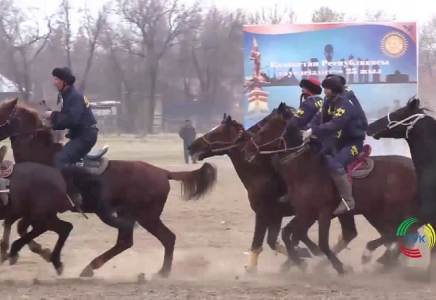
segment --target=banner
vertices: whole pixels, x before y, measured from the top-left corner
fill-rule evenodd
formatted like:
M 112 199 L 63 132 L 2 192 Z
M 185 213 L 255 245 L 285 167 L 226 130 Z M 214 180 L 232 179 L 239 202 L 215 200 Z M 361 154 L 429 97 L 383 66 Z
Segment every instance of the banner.
M 298 109 L 301 90 L 299 83 L 303 78 L 316 77 L 322 82 L 327 74 L 337 74 L 346 78 L 348 87 L 353 90 L 363 106 L 369 120 L 376 119 L 405 104 L 408 99 L 417 94 L 417 78 L 418 74 L 417 53 L 417 24 L 413 22 L 391 22 L 387 23 L 336 23 L 244 26 L 244 49 L 245 101 L 244 124 L 247 129 L 267 115 L 282 101 Z

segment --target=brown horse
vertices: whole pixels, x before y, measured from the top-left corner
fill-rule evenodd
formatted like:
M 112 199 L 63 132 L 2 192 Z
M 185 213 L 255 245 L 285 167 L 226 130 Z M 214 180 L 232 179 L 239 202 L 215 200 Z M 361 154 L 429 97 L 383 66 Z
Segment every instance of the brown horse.
M 0 246 L 0 259 L 2 263 L 8 258 L 11 265 L 15 264 L 19 257 L 18 253 L 24 245 L 28 244 L 35 238 L 48 231 L 53 231 L 58 234 L 59 238 L 48 260 L 52 263 L 59 276 L 63 271 L 63 264 L 61 260 L 61 251 L 73 227 L 71 223 L 58 219 L 57 214 L 70 210 L 74 207 L 67 195 L 65 180 L 70 181 L 83 195 L 83 204 L 100 204 L 108 200 L 104 199 L 106 186 L 99 176 L 92 174 L 83 168 L 75 167 L 69 167 L 61 170 L 33 162 L 23 162 L 15 165 L 9 174 L 8 178 L 10 186 L 10 197 L 4 210 L 4 231 Z M 20 218 L 32 226 L 32 230 L 13 242 L 8 255 L 11 226 Z M 133 223 L 122 223 L 118 220 L 111 225 L 118 225 L 121 230 L 131 227 Z
M 290 203 L 282 203 L 277 200 L 286 192 L 285 183 L 274 167 L 270 157 L 258 156 L 255 163 L 249 163 L 244 160 L 240 149 L 266 122 L 275 115 L 277 108 L 272 113 L 246 131 L 243 129 L 243 125 L 236 122 L 229 116 L 224 115 L 221 124 L 209 132 L 194 141 L 189 148 L 191 155 L 197 155 L 200 160 L 219 155 L 228 155 L 231 160 L 238 175 L 247 191 L 251 207 L 256 214 L 254 234 L 251 248 L 252 254 L 251 263 L 247 270 L 256 272 L 259 255 L 262 251 L 262 246 L 265 235 L 268 230 L 267 243 L 271 249 L 287 256 L 287 251 L 277 241 L 283 216 L 294 216 L 294 211 Z M 357 232 L 353 216 L 344 215 L 339 218 L 342 228 L 342 236 L 339 243 L 334 248 L 336 252 L 340 252 L 357 236 Z M 292 221 L 282 230 L 282 239 L 286 242 L 290 241 L 291 229 L 293 223 Z M 321 254 L 318 248 L 306 235 L 303 241 L 315 255 Z M 293 109 L 282 102 L 278 108 L 286 112 L 288 118 L 293 117 Z M 290 267 L 290 260 L 282 266 L 283 272 Z M 303 248 L 299 252 L 303 255 Z M 298 243 L 297 238 L 293 242 Z
M 216 168 L 206 163 L 200 168 L 194 171 L 178 172 L 171 172 L 141 161 L 132 161 L 108 160 L 102 157 L 107 151 L 107 147 L 106 150 L 97 154 L 87 156 L 84 160 L 84 167 L 97 174 L 101 174 L 110 187 L 110 199 L 112 206 L 116 208 L 119 216 L 135 220 L 161 242 L 165 249 L 163 265 L 157 275 L 168 276 L 171 271 L 176 236 L 163 223 L 160 218 L 170 190 L 169 180 L 181 181 L 182 185 L 182 190 L 186 200 L 202 198 L 216 183 Z M 15 100 L 3 103 L 0 107 L 0 140 L 10 137 L 15 162 L 22 162 L 31 161 L 52 166 L 55 154 L 62 149 L 62 145 L 53 141 L 53 137 L 49 128 L 44 127 L 36 111 Z M 127 230 L 119 230 L 116 244 L 110 249 L 95 259 L 82 271 L 81 276 L 93 276 L 93 271 L 100 268 L 112 258 L 133 246 L 133 226 Z
M 245 158 L 251 161 L 259 154 L 271 155 L 278 154 L 280 158 L 279 169 L 288 186 L 288 192 L 295 211 L 293 234 L 298 238 L 306 233 L 316 219 L 319 224 L 319 245 L 339 274 L 344 274 L 343 264 L 329 248 L 329 232 L 332 214 L 340 199 L 327 171 L 321 164 L 318 155 L 311 150 L 311 144 L 302 142 L 302 135 L 299 129 L 291 126 L 289 132 L 289 144 L 283 143 L 283 136 L 286 124 L 286 116 L 281 110 L 243 147 Z M 414 169 L 410 167 L 410 159 L 405 158 L 380 156 L 360 161 L 367 164 L 367 169 L 360 172 L 354 171 L 354 177 L 359 173 L 359 179 L 353 178 L 353 188 L 356 204 L 353 214 L 362 214 L 381 234 L 384 242 L 389 245 L 393 242 L 397 241 L 396 230 L 400 224 L 407 216 L 412 214 L 416 206 L 415 197 L 416 179 Z M 302 264 L 295 249 L 288 248 L 291 259 L 298 265 Z

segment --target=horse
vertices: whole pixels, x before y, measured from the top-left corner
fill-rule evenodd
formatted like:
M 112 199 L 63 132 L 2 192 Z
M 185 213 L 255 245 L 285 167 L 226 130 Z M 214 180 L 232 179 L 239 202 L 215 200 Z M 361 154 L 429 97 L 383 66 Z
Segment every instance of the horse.
M 254 273 L 257 269 L 258 258 L 263 249 L 262 246 L 265 235 L 268 230 L 267 243 L 271 249 L 288 256 L 288 252 L 277 241 L 283 216 L 294 216 L 294 211 L 290 203 L 281 203 L 277 199 L 286 192 L 283 180 L 274 167 L 270 157 L 257 157 L 254 164 L 245 161 L 240 150 L 253 134 L 257 133 L 275 114 L 277 110 L 283 109 L 287 113 L 289 118 L 293 116 L 293 109 L 282 102 L 278 108 L 273 110 L 269 115 L 245 131 L 243 126 L 225 114 L 220 125 L 204 135 L 196 139 L 188 148 L 191 155 L 197 155 L 200 160 L 219 155 L 228 155 L 230 158 L 239 177 L 247 191 L 251 207 L 256 214 L 254 234 L 251 247 L 252 257 L 247 271 Z M 353 216 L 340 216 L 340 221 L 342 228 L 342 234 L 339 238 L 338 244 L 334 246 L 334 251 L 338 253 L 344 249 L 357 236 L 357 232 Z M 306 236 L 304 241 L 314 255 L 321 255 L 318 247 Z M 283 240 L 290 240 L 292 221 L 283 228 L 282 235 Z M 282 271 L 286 271 L 290 266 L 290 260 L 281 266 Z M 309 257 L 306 252 L 301 249 L 299 254 Z
M 436 192 L 436 155 L 435 151 L 436 145 L 436 120 L 425 113 L 430 110 L 421 106 L 419 99 L 414 97 L 408 101 L 406 105 L 368 125 L 367 134 L 375 139 L 386 138 L 405 139 L 409 146 L 412 159 L 415 167 L 418 180 L 418 187 L 417 191 L 418 197 L 419 209 L 417 213 L 419 219 L 417 223 L 413 224 L 410 228 L 415 229 L 427 223 L 431 223 L 432 227 L 436 227 L 436 208 L 435 204 Z M 431 256 L 428 272 L 432 275 L 432 271 L 436 266 L 436 248 L 431 248 Z M 395 246 L 399 252 L 397 245 Z
M 4 216 L 4 231 L 0 246 L 0 258 L 1 264 L 8 259 L 12 266 L 17 262 L 21 248 L 34 239 L 47 231 L 54 231 L 59 236 L 49 260 L 53 265 L 58 275 L 62 275 L 64 266 L 61 260 L 61 251 L 73 227 L 71 223 L 59 219 L 56 215 L 75 208 L 67 194 L 66 181 L 71 182 L 83 195 L 83 204 L 100 205 L 105 202 L 105 186 L 102 180 L 85 169 L 73 166 L 59 170 L 55 168 L 32 162 L 22 162 L 10 167 L 8 179 L 10 186 L 10 197 L 3 212 Z M 24 234 L 12 244 L 8 255 L 11 226 L 20 218 L 32 226 L 32 230 Z M 126 221 L 121 221 L 112 216 L 110 217 L 115 220 L 111 225 L 121 230 L 128 228 L 133 225 Z
M 212 189 L 216 182 L 217 170 L 212 164 L 205 163 L 198 169 L 191 171 L 172 172 L 141 161 L 108 160 L 105 156 L 109 148 L 105 147 L 96 153 L 87 155 L 82 162 L 83 167 L 95 174 L 101 175 L 110 188 L 109 198 L 112 206 L 117 209 L 117 215 L 123 217 L 134 220 L 159 240 L 164 248 L 164 256 L 163 265 L 156 275 L 163 277 L 169 276 L 171 272 L 176 235 L 164 225 L 160 218 L 170 190 L 169 180 L 181 181 L 183 200 L 197 200 L 203 197 Z M 15 100 L 2 103 L 0 107 L 0 140 L 10 138 L 15 161 L 20 162 L 33 161 L 49 166 L 53 165 L 54 155 L 62 149 L 62 144 L 55 143 L 50 128 L 43 126 L 37 112 L 29 107 L 24 103 Z M 133 246 L 133 225 L 127 230 L 118 230 L 116 245 L 93 260 L 83 270 L 79 276 L 86 277 L 94 276 L 94 271 L 100 268 L 109 260 Z
M 245 159 L 252 162 L 257 154 L 271 155 L 278 154 L 280 158 L 279 169 L 288 186 L 288 193 L 295 211 L 294 225 L 292 234 L 298 238 L 306 233 L 310 226 L 317 220 L 319 225 L 319 247 L 330 261 L 334 269 L 341 275 L 345 273 L 343 264 L 331 250 L 329 246 L 329 232 L 333 211 L 341 200 L 327 171 L 320 162 L 318 155 L 311 150 L 311 143 L 303 142 L 301 131 L 295 126 L 289 126 L 289 143 L 284 143 L 283 135 L 286 127 L 286 117 L 281 109 L 242 149 Z M 414 169 L 407 165 L 408 159 L 404 157 L 369 157 L 370 148 L 366 148 L 357 161 L 348 168 L 349 177 L 353 182 L 353 188 L 356 204 L 353 214 L 362 214 L 381 234 L 383 242 L 389 245 L 393 242 L 397 241 L 396 230 L 407 215 L 413 213 L 416 203 L 414 196 L 416 185 L 416 179 Z M 287 244 L 290 257 L 298 266 L 305 267 L 295 250 Z

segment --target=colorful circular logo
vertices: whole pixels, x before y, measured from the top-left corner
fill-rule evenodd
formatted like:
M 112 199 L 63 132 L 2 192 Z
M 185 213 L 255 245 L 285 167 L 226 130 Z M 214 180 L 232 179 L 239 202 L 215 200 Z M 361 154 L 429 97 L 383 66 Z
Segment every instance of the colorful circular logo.
M 429 250 L 435 246 L 436 240 L 436 235 L 434 229 L 430 224 L 425 224 L 424 231 L 427 238 L 426 242 L 424 236 L 420 236 L 408 235 L 407 231 L 412 224 L 418 222 L 418 219 L 414 218 L 410 218 L 401 223 L 397 231 L 397 237 L 404 237 L 413 236 L 415 241 L 428 243 Z M 407 256 L 413 258 L 418 258 L 422 257 L 419 249 L 410 249 L 403 246 L 399 240 L 399 247 L 402 253 Z
M 381 49 L 385 55 L 386 55 L 393 58 L 398 58 L 404 55 L 406 52 L 408 48 L 408 42 L 406 38 L 402 33 L 398 32 L 390 32 L 383 37 L 381 43 Z

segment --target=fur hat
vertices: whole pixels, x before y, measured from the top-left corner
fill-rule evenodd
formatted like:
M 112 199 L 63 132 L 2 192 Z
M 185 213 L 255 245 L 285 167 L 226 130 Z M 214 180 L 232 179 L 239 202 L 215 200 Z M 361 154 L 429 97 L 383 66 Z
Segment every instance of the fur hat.
M 325 89 L 329 89 L 335 94 L 339 94 L 343 92 L 344 91 L 344 87 L 341 80 L 338 76 L 331 76 L 327 78 L 322 82 L 322 87 Z
M 339 79 L 340 79 L 343 86 L 347 85 L 346 84 L 346 79 L 342 76 L 334 74 L 328 74 L 326 77 L 326 79 L 331 77 L 334 76 L 339 77 Z
M 52 76 L 57 78 L 63 81 L 64 83 L 68 85 L 72 85 L 74 84 L 76 79 L 74 75 L 72 73 L 71 69 L 67 67 L 62 67 L 64 68 L 55 68 L 52 72 Z
M 322 93 L 322 90 L 320 82 L 317 78 L 313 77 L 308 77 L 310 78 L 302 79 L 300 82 L 300 87 L 303 88 L 303 87 L 307 89 L 313 93 L 314 95 L 318 95 Z

